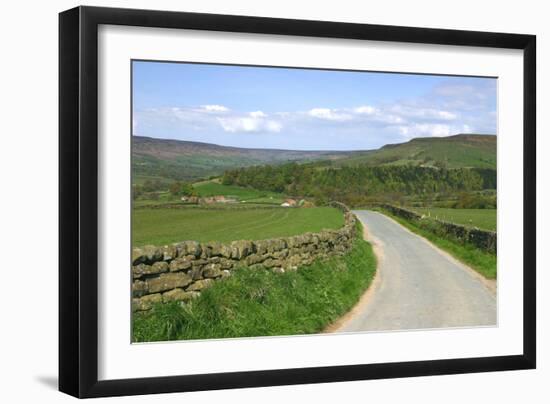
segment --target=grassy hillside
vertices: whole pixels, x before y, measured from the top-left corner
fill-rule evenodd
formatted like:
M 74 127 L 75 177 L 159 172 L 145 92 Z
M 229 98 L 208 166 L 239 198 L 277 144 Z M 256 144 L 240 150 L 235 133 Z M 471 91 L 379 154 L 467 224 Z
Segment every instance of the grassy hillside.
M 356 152 L 320 151 L 304 151 L 265 149 L 253 149 L 230 147 L 204 143 L 133 136 L 132 141 L 132 169 L 134 176 L 133 183 L 140 183 L 145 177 L 169 180 L 176 180 L 191 181 L 212 176 L 221 175 L 225 170 L 240 167 L 245 167 L 255 165 L 284 163 L 294 161 L 304 162 L 319 160 L 332 160 L 352 155 Z
M 159 245 L 186 240 L 209 241 L 216 241 L 225 242 L 243 239 L 265 239 L 277 237 L 298 235 L 307 232 L 317 232 L 323 229 L 335 229 L 343 226 L 343 215 L 338 209 L 328 207 L 308 208 L 227 209 L 219 210 L 194 208 L 166 209 L 139 209 L 133 210 L 132 225 L 133 246 L 140 246 L 148 244 Z
M 442 138 L 417 138 L 405 143 L 387 145 L 377 150 L 365 151 L 308 151 L 265 149 L 252 149 L 222 146 L 204 143 L 174 140 L 158 139 L 136 136 L 132 137 L 132 159 L 133 183 L 138 184 L 147 179 L 157 179 L 168 182 L 175 180 L 191 181 L 220 175 L 227 170 L 243 167 L 269 164 L 274 165 L 291 162 L 303 162 L 324 161 L 320 166 L 351 166 L 366 164 L 374 166 L 381 165 L 414 165 L 432 167 L 458 168 L 463 167 L 488 168 L 496 169 L 496 136 L 488 135 L 458 135 Z
M 218 175 L 227 169 L 243 166 L 248 166 L 258 164 L 262 164 L 260 160 L 241 158 L 237 156 L 222 156 L 210 158 L 208 155 L 183 155 L 168 159 L 147 155 L 134 154 L 132 161 L 132 168 L 134 176 L 133 183 L 138 185 L 146 179 L 158 179 L 165 182 L 170 182 L 175 180 L 184 181 L 193 181 L 197 179 Z
M 362 152 L 350 157 L 333 162 L 337 166 L 352 166 L 361 164 L 376 165 L 417 165 L 431 167 L 459 168 L 463 167 L 484 168 L 496 168 L 496 136 L 492 135 L 460 135 L 437 138 L 416 138 L 404 143 L 387 145 L 373 152 Z

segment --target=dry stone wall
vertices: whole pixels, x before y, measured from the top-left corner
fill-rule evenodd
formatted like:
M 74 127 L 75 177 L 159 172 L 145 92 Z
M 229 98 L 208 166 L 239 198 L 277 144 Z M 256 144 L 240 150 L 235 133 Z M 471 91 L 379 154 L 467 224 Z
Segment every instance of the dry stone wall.
M 432 218 L 428 218 L 424 216 L 403 208 L 390 205 L 382 205 L 382 208 L 387 210 L 396 216 L 409 220 L 414 221 L 424 228 L 433 232 L 438 235 L 445 237 L 452 238 L 462 243 L 469 243 L 480 249 L 496 254 L 497 246 L 497 236 L 496 232 L 483 230 L 473 227 L 469 227 Z
M 316 260 L 344 254 L 352 247 L 355 232 L 356 218 L 345 205 L 335 202 L 331 204 L 344 212 L 344 226 L 336 230 L 326 230 L 316 233 L 307 233 L 296 236 L 254 241 L 240 240 L 229 243 L 185 241 L 164 246 L 145 246 L 141 248 L 134 248 L 132 254 L 132 278 L 133 311 L 148 311 L 154 303 L 174 301 L 186 302 L 199 296 L 201 291 L 216 281 L 231 275 L 232 270 L 244 266 L 254 269 L 271 270 L 275 272 L 282 272 L 295 270 Z

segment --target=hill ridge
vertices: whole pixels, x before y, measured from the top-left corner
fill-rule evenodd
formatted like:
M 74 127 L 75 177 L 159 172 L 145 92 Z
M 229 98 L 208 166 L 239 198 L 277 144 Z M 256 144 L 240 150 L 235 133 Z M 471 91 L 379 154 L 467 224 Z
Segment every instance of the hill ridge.
M 245 147 L 229 146 L 212 143 L 195 141 L 175 139 L 156 138 L 148 136 L 133 135 L 133 139 L 137 139 L 139 141 L 150 141 L 171 142 L 183 144 L 194 145 L 217 148 L 225 149 L 240 150 L 263 151 L 288 152 L 313 153 L 345 153 L 368 152 L 378 149 L 369 149 L 345 150 L 306 150 L 296 149 L 274 148 L 263 148 Z
M 132 167 L 135 178 L 193 181 L 214 176 L 218 176 L 228 169 L 268 164 L 275 165 L 291 162 L 303 163 L 323 161 L 322 165 L 339 166 L 352 166 L 361 164 L 372 165 L 409 165 L 457 168 L 463 167 L 488 168 L 496 168 L 496 135 L 474 134 L 458 134 L 446 137 L 427 137 L 413 138 L 406 142 L 384 145 L 378 149 L 345 151 L 331 150 L 306 150 L 243 148 L 202 142 L 172 139 L 163 139 L 134 135 L 132 139 Z

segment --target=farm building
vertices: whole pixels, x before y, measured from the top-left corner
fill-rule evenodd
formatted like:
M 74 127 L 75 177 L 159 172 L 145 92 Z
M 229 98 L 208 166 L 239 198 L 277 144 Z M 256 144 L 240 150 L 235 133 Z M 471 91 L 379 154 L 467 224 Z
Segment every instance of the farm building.
M 193 203 L 197 203 L 199 202 L 199 198 L 196 196 L 182 196 L 181 199 L 182 202 Z
M 283 203 L 280 205 L 283 207 L 292 207 L 297 206 L 297 201 L 289 198 L 290 199 L 285 199 Z
M 217 203 L 236 203 L 237 201 L 236 199 L 224 196 L 225 195 L 217 195 L 215 196 L 205 197 L 200 199 L 200 203 L 210 204 Z

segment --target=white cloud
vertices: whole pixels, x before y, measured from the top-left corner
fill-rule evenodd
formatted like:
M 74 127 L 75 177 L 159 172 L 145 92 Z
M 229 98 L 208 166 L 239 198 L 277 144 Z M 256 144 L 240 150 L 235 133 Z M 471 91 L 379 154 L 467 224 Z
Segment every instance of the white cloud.
M 496 133 L 496 107 L 494 99 L 496 88 L 494 83 L 484 86 L 474 86 L 464 82 L 464 85 L 440 85 L 424 95 L 383 103 L 362 103 L 340 108 L 331 108 L 320 105 L 310 109 L 265 112 L 259 108 L 261 104 L 244 111 L 235 111 L 223 105 L 214 103 L 196 106 L 153 108 L 135 113 L 134 129 L 139 124 L 140 134 L 158 136 L 162 134 L 201 139 L 208 136 L 223 144 L 225 139 L 239 139 L 239 134 L 255 134 L 257 140 L 246 140 L 246 142 L 260 142 L 272 139 L 270 145 L 290 147 L 296 142 L 311 144 L 326 142 L 326 148 L 340 148 L 342 139 L 355 138 L 359 149 L 417 137 L 446 136 L 462 133 Z M 284 135 L 274 136 L 279 133 Z
M 327 108 L 314 108 L 308 111 L 308 115 L 315 118 L 333 121 L 347 121 L 353 119 L 352 115 L 345 113 L 339 112 L 335 110 Z
M 243 118 L 234 117 L 230 118 L 218 118 L 218 121 L 226 132 L 239 132 L 241 131 L 248 132 L 256 131 L 258 128 L 258 120 L 251 118 Z
M 457 119 L 457 114 L 449 111 L 432 108 L 427 108 L 411 105 L 395 104 L 388 109 L 394 113 L 403 117 L 422 119 L 431 120 L 441 120 L 448 121 Z
M 389 124 L 391 125 L 404 123 L 406 121 L 401 117 L 400 116 L 393 114 L 383 113 L 379 113 L 374 116 L 373 115 L 372 121 L 374 122 L 378 122 L 384 124 Z
M 399 103 L 375 107 L 368 105 L 361 105 L 350 108 L 335 109 L 320 107 L 314 108 L 307 111 L 281 111 L 269 114 L 259 110 L 244 112 L 233 111 L 223 105 L 215 104 L 202 105 L 198 107 L 175 107 L 149 110 L 149 114 L 154 115 L 166 122 L 179 122 L 181 129 L 202 130 L 213 130 L 217 128 L 229 133 L 279 133 L 285 128 L 292 130 L 299 127 L 302 132 L 313 133 L 324 128 L 328 122 L 335 124 L 346 123 L 348 130 L 355 130 L 360 133 L 370 130 L 384 130 L 385 132 L 407 137 L 422 136 L 446 136 L 457 132 L 469 132 L 472 128 L 465 123 L 461 126 L 451 126 L 445 122 L 453 122 L 458 118 L 458 114 L 447 110 L 409 105 Z M 333 131 L 336 126 L 331 126 Z
M 453 113 L 446 111 L 437 111 L 436 113 L 439 118 L 446 120 L 455 120 L 457 117 L 457 115 Z
M 224 131 L 233 133 L 238 132 L 280 132 L 282 125 L 281 123 L 273 120 L 265 119 L 266 115 L 262 113 L 262 115 L 254 114 L 250 113 L 249 116 L 235 116 L 227 118 L 216 118 Z
M 378 110 L 371 106 L 365 105 L 363 106 L 355 107 L 353 111 L 358 114 L 371 115 L 373 115 L 378 112 Z
M 469 95 L 473 94 L 477 92 L 476 88 L 472 85 L 466 84 L 456 84 L 444 83 L 446 84 L 441 84 L 434 89 L 435 94 L 447 97 L 456 97 L 460 96 L 460 97 Z
M 172 127 L 174 132 L 205 131 L 221 131 L 234 133 L 241 132 L 249 133 L 260 132 L 267 132 L 276 133 L 281 131 L 283 125 L 280 121 L 281 117 L 277 115 L 277 119 L 270 119 L 268 115 L 261 110 L 243 113 L 233 111 L 225 106 L 214 104 L 191 107 L 182 107 L 152 108 L 135 114 L 135 118 L 139 117 L 140 119 L 150 123 L 150 127 L 160 126 L 164 127 L 168 126 Z
M 405 126 L 401 126 L 397 127 L 399 134 L 405 137 L 409 137 L 411 131 L 409 127 Z
M 419 132 L 423 134 L 427 134 L 433 137 L 441 137 L 448 136 L 453 134 L 450 126 L 442 124 L 421 124 L 419 125 L 415 125 Z
M 416 137 L 443 137 L 448 136 L 459 133 L 456 129 L 449 125 L 443 124 L 413 124 L 409 125 L 403 125 L 397 127 L 399 134 L 409 139 Z
M 256 118 L 265 118 L 267 116 L 264 112 L 260 111 L 254 111 L 249 113 L 250 116 Z
M 268 120 L 265 125 L 268 131 L 273 132 L 280 132 L 282 128 L 282 124 L 279 122 L 271 120 Z
M 210 105 L 202 105 L 200 106 L 202 110 L 209 112 L 218 113 L 224 113 L 229 111 L 229 108 L 226 107 L 222 105 L 212 104 Z
M 357 122 L 357 124 L 398 125 L 414 122 L 421 123 L 436 123 L 457 120 L 458 114 L 449 111 L 430 108 L 418 107 L 413 105 L 395 104 L 386 106 L 376 107 L 366 105 L 345 109 L 315 108 L 307 111 L 307 115 L 320 119 L 339 122 Z
M 319 107 L 304 111 L 281 111 L 268 114 L 260 110 L 245 112 L 233 111 L 223 105 L 215 104 L 202 105 L 198 107 L 176 107 L 151 109 L 147 111 L 148 119 L 142 114 L 136 114 L 135 118 L 143 119 L 147 122 L 153 118 L 164 125 L 172 125 L 179 131 L 184 132 L 189 131 L 239 133 L 278 133 L 286 129 L 286 133 L 300 133 L 311 134 L 329 131 L 327 124 L 331 122 L 330 133 L 337 133 L 341 124 L 345 123 L 346 133 L 368 134 L 373 133 L 380 137 L 380 132 L 407 138 L 423 136 L 447 136 L 458 133 L 469 133 L 478 128 L 469 121 L 458 122 L 459 113 L 443 109 L 397 103 L 379 106 L 361 105 L 350 108 L 335 109 Z M 138 126 L 136 121 L 134 127 Z

